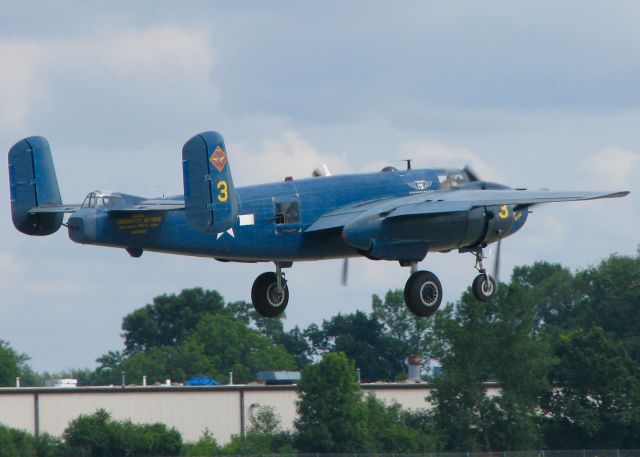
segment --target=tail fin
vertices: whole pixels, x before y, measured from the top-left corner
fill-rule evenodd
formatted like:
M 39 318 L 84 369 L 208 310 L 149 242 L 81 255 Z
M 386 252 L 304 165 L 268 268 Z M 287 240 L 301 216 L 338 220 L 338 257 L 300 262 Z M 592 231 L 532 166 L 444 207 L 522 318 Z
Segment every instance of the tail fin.
M 55 233 L 61 226 L 63 219 L 63 213 L 56 213 L 34 214 L 28 211 L 43 205 L 61 205 L 62 202 L 52 158 L 48 141 L 44 137 L 34 136 L 22 140 L 13 146 L 8 154 L 12 216 L 13 224 L 20 232 L 30 235 L 49 235 Z
M 195 230 L 203 232 L 223 232 L 233 227 L 237 218 L 238 210 L 238 198 L 234 187 L 224 141 L 221 135 L 216 132 L 204 132 L 193 137 L 184 146 L 182 151 L 185 209 L 187 222 Z

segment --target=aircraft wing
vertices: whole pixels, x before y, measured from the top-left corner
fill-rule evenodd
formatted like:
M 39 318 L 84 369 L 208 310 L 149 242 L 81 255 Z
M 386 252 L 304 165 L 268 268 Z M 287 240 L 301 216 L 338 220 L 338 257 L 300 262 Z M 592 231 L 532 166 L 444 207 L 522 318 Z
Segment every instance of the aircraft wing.
M 539 204 L 556 202 L 581 201 L 608 198 L 614 198 L 626 196 L 628 191 L 615 192 L 561 191 L 534 191 L 505 189 L 506 190 L 464 190 L 452 191 L 445 194 L 434 194 L 426 198 L 420 194 L 423 198 L 402 202 L 387 215 L 391 217 L 412 216 L 436 212 L 440 213 L 469 210 L 475 207 L 488 206 L 514 205 L 519 209 L 524 209 Z M 443 209 L 438 211 L 434 211 L 434 206 Z
M 468 211 L 475 207 L 509 205 L 514 205 L 519 209 L 524 209 L 537 204 L 558 202 L 592 200 L 597 199 L 622 197 L 628 195 L 628 191 L 613 192 L 565 191 L 534 191 L 507 189 L 492 190 L 474 189 L 455 189 L 448 191 L 434 191 L 403 197 L 391 198 L 347 206 L 323 215 L 304 231 L 309 232 L 341 228 L 351 221 L 367 213 L 372 215 L 377 214 L 384 218 L 394 218 L 416 216 L 430 216 L 434 215 Z

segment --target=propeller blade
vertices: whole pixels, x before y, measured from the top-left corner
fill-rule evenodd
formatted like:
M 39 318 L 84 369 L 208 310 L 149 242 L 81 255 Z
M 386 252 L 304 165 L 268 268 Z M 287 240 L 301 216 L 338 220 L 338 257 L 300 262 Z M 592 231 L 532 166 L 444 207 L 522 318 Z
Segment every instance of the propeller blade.
M 498 286 L 499 282 L 500 265 L 501 255 L 501 246 L 502 238 L 497 241 L 496 253 L 495 251 L 494 270 L 494 275 L 493 275 L 496 282 L 496 286 Z
M 475 172 L 469 165 L 465 165 L 463 169 L 463 171 L 466 175 L 469 182 L 476 182 L 481 180 L 477 174 Z
M 341 283 L 343 286 L 347 286 L 348 282 L 348 257 L 343 260 L 342 272 Z

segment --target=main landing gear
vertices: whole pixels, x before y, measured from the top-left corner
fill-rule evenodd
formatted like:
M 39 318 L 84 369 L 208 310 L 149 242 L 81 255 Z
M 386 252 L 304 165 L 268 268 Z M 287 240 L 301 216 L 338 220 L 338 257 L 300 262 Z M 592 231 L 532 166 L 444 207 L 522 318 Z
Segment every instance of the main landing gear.
M 417 263 L 414 262 L 400 265 L 411 267 L 411 274 L 405 285 L 404 294 L 405 303 L 410 311 L 414 314 L 421 317 L 430 317 L 437 311 L 441 304 L 443 295 L 441 283 L 435 274 L 429 271 L 417 271 Z M 473 252 L 476 259 L 475 267 L 479 273 L 475 278 L 472 284 L 472 292 L 475 298 L 483 302 L 489 301 L 494 295 L 497 289 L 495 280 L 487 272 L 483 266 L 484 257 L 481 249 Z
M 416 271 L 417 264 L 413 263 L 411 267 L 412 272 L 405 286 L 404 293 L 405 302 L 410 311 L 414 314 L 421 317 L 430 317 L 435 313 L 441 304 L 442 300 L 442 287 L 440 282 L 436 275 L 428 271 Z
M 261 315 L 265 317 L 276 317 L 281 315 L 285 310 L 287 306 L 289 298 L 289 293 L 287 284 L 284 273 L 282 271 L 282 264 L 276 262 L 276 272 L 266 272 L 258 276 L 253 284 L 251 294 L 252 303 L 256 311 Z

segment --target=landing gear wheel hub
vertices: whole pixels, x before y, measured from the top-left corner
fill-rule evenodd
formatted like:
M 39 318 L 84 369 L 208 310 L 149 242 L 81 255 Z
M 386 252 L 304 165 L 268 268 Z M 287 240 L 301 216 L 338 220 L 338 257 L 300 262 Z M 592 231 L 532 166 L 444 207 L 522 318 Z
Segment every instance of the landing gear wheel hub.
M 277 278 L 276 273 L 270 272 L 266 272 L 257 277 L 253 285 L 251 293 L 252 303 L 256 311 L 261 315 L 267 317 L 276 317 L 282 314 L 285 310 L 287 306 L 289 298 L 289 293 L 287 284 L 283 277 L 281 280 L 281 287 L 278 288 Z
M 417 316 L 426 317 L 432 316 L 438 309 L 442 301 L 442 287 L 436 275 L 428 271 L 415 271 L 409 278 L 406 284 L 404 292 L 405 303 L 410 311 Z
M 496 290 L 496 284 L 494 278 L 488 275 L 484 274 L 479 274 L 474 280 L 472 286 L 472 290 L 474 297 L 480 301 L 485 302 L 489 301 L 495 294 Z

